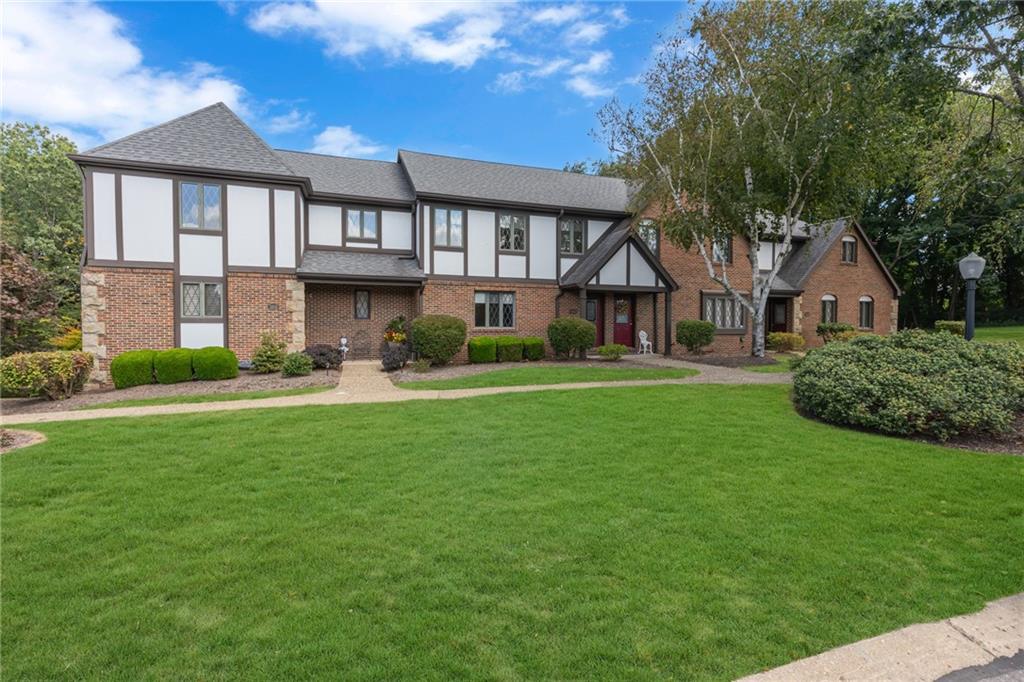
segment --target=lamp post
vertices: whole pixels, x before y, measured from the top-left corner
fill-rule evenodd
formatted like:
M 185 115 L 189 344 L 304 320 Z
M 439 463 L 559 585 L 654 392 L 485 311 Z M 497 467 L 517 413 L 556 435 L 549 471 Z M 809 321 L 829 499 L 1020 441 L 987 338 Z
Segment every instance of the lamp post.
M 959 261 L 959 270 L 966 283 L 966 312 L 965 319 L 966 323 L 965 336 L 967 340 L 973 339 L 975 327 L 975 298 L 977 281 L 981 276 L 987 261 L 972 251 L 970 254 Z

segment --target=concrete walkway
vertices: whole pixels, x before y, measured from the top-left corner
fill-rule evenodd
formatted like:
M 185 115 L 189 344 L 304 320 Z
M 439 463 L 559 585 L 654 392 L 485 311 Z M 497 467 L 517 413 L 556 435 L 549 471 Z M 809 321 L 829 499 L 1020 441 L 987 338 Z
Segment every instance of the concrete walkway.
M 574 383 L 444 390 L 409 390 L 396 387 L 377 361 L 354 361 L 345 363 L 337 389 L 317 393 L 247 400 L 192 403 L 37 413 L 3 416 L 0 423 L 6 425 L 88 420 L 116 417 L 128 417 L 223 411 L 290 406 L 396 402 L 415 400 L 454 399 L 495 394 L 558 390 L 577 390 L 598 388 L 700 383 L 741 384 L 767 384 L 790 383 L 790 374 L 760 374 L 737 369 L 702 365 L 656 356 L 632 356 L 629 361 L 653 365 L 697 369 L 701 374 L 683 379 Z
M 741 682 L 804 682 L 897 680 L 901 682 L 979 682 L 983 680 L 1024 682 L 1024 592 L 1017 595 L 991 602 L 980 612 L 932 623 L 918 624 L 838 648 L 761 673 L 744 678 Z

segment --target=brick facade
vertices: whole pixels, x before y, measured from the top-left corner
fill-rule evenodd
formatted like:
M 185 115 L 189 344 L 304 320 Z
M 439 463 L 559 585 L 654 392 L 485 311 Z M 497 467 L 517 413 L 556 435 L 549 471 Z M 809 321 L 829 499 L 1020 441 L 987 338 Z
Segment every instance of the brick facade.
M 272 273 L 237 273 L 229 272 L 227 290 L 227 323 L 228 345 L 241 360 L 250 360 L 263 332 L 271 332 L 286 343 L 289 351 L 300 350 L 305 347 L 305 323 L 302 305 L 304 284 L 296 281 L 293 275 Z
M 400 315 L 411 321 L 416 315 L 418 289 L 411 287 L 375 287 L 323 284 L 306 284 L 306 339 L 309 344 L 321 344 L 337 345 L 343 335 L 349 339 L 349 358 L 358 359 L 379 357 L 387 323 Z M 370 292 L 370 319 L 355 319 L 355 290 L 365 290 Z

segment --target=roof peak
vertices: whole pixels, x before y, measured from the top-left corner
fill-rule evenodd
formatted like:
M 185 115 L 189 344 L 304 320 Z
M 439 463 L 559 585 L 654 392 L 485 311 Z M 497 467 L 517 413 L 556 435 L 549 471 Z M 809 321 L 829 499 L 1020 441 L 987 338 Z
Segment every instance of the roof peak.
M 211 109 L 218 108 L 222 108 L 233 115 L 235 113 L 221 101 L 214 103 L 180 115 L 169 120 L 156 124 L 128 134 L 81 152 L 81 154 L 86 155 L 108 148 L 130 138 L 170 126 L 180 121 L 193 117 Z

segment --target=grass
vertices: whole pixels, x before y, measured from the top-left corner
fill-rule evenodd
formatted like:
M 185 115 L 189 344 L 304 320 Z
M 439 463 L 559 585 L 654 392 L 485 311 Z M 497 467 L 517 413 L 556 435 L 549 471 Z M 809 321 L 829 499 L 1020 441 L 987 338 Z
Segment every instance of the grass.
M 1024 345 L 1024 325 L 1017 325 L 1014 326 L 980 327 L 975 329 L 975 339 L 985 341 L 1016 341 Z
M 795 415 L 785 386 L 667 385 L 489 396 L 465 400 L 287 408 L 38 425 L 50 440 L 0 458 L 2 477 L 3 649 L 5 679 L 291 679 L 344 670 L 345 679 L 581 679 L 729 679 L 917 622 L 975 611 L 989 600 L 1024 590 L 1024 458 L 969 453 L 830 427 Z
M 772 356 L 778 361 L 774 364 L 754 365 L 743 366 L 743 369 L 754 372 L 761 373 L 782 373 L 792 371 L 790 366 L 795 357 L 792 355 L 779 353 Z
M 80 410 L 90 410 L 129 407 L 212 402 L 232 401 L 280 397 L 309 394 L 323 392 L 335 388 L 332 384 L 328 385 L 254 391 L 201 394 L 187 394 L 138 399 L 128 399 L 88 405 L 76 408 Z
M 444 390 L 489 387 L 615 381 L 676 379 L 699 374 L 696 370 L 684 368 L 586 367 L 561 367 L 549 366 L 517 366 L 447 379 L 428 379 L 397 383 L 398 387 L 415 390 Z

